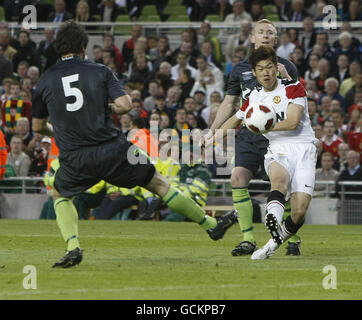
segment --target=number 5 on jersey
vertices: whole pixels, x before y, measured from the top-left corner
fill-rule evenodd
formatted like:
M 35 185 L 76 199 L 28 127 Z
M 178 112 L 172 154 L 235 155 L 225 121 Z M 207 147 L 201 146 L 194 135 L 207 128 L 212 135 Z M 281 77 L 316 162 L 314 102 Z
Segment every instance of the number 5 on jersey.
M 73 87 L 71 87 L 71 83 L 76 82 L 79 80 L 79 74 L 73 74 L 75 75 L 65 76 L 67 77 L 62 77 L 62 82 L 65 96 L 68 97 L 74 96 L 75 98 L 75 102 L 66 104 L 66 110 L 72 112 L 76 111 L 82 108 L 84 102 L 83 95 L 80 89 Z

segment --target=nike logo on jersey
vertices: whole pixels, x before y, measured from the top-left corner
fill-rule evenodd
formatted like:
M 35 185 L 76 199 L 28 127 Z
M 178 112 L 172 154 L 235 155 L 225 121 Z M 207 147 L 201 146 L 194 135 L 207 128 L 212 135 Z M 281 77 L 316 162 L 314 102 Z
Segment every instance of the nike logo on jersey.
M 305 187 L 312 188 L 312 186 L 309 186 L 305 184 Z

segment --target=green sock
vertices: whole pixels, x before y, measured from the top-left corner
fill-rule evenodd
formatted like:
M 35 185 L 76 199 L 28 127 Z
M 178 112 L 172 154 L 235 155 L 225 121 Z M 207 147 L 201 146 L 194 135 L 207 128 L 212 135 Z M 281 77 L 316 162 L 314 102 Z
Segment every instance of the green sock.
M 211 229 L 216 227 L 217 223 L 216 219 L 205 214 L 205 211 L 198 205 L 197 205 L 195 201 L 188 197 L 178 189 L 174 187 L 170 186 L 170 187 L 167 193 L 162 199 L 168 206 L 171 210 L 175 212 L 183 215 L 195 222 L 199 224 L 202 228 L 206 230 Z
M 56 219 L 57 223 L 65 242 L 67 243 L 67 250 L 71 251 L 78 247 L 80 247 L 78 239 L 78 214 L 71 200 L 67 198 L 58 198 L 54 203 L 54 208 L 56 215 Z
M 290 199 L 285 203 L 285 208 L 283 216 L 283 220 L 284 220 L 291 214 L 291 210 Z M 296 243 L 301 240 L 300 239 L 299 235 L 296 234 L 292 236 L 288 241 L 292 243 Z
M 250 195 L 247 188 L 232 188 L 232 195 L 234 204 L 234 208 L 238 211 L 239 216 L 238 221 L 239 221 L 239 225 L 243 234 L 243 241 L 249 241 L 254 243 L 253 224 L 253 208 L 251 200 Z

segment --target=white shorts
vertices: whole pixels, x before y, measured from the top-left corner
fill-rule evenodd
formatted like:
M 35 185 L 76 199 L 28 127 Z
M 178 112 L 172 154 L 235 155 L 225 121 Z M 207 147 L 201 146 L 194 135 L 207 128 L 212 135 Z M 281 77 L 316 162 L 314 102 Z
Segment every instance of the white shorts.
M 315 179 L 315 175 L 317 156 L 317 149 L 313 143 L 282 143 L 278 145 L 274 144 L 268 146 L 268 151 L 265 155 L 264 165 L 266 173 L 268 173 L 268 169 L 271 163 L 275 161 L 284 167 L 289 174 L 290 178 L 289 188 L 291 194 L 295 192 L 302 192 L 311 195 L 313 194 Z

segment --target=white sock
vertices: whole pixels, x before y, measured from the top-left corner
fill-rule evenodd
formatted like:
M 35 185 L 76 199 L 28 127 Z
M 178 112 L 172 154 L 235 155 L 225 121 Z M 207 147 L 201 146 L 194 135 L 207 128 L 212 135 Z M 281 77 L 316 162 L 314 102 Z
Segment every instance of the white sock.
M 279 224 L 281 224 L 283 219 L 284 209 L 285 211 L 285 206 L 278 201 L 277 200 L 273 200 L 267 203 L 267 213 L 272 213 L 276 218 Z

